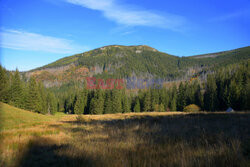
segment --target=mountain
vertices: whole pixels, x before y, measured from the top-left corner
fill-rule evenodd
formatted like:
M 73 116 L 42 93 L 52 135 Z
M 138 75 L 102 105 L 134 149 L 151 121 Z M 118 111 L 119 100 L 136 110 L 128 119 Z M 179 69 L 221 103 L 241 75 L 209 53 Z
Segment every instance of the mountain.
M 181 79 L 187 79 L 191 77 L 203 74 L 208 71 L 211 71 L 227 65 L 239 63 L 250 59 L 250 47 L 246 47 L 233 50 L 215 53 L 200 55 L 185 57 L 180 57 L 161 52 L 151 47 L 145 45 L 133 46 L 110 45 L 79 54 L 60 59 L 52 63 L 25 73 L 26 77 L 34 76 L 38 80 L 43 81 L 47 87 L 55 86 L 74 81 L 82 81 L 88 76 L 107 78 L 113 77 L 114 78 L 138 77 L 143 78 L 163 78 L 165 81 Z

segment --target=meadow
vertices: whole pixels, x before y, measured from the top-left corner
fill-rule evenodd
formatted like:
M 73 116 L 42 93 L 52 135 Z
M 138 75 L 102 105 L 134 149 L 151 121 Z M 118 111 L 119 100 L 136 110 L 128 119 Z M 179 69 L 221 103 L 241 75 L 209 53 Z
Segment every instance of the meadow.
M 1 118 L 0 143 L 0 166 L 30 166 L 34 167 L 39 166 L 105 166 L 111 167 L 130 166 L 146 167 L 175 166 L 185 167 L 194 166 L 225 166 L 229 167 L 242 166 L 250 166 L 250 113 L 244 112 L 236 113 L 193 113 L 171 112 L 138 113 L 120 114 L 92 115 L 68 115 L 55 113 L 57 114 L 53 116 L 49 115 L 42 115 L 23 110 L 1 103 L 0 114 Z

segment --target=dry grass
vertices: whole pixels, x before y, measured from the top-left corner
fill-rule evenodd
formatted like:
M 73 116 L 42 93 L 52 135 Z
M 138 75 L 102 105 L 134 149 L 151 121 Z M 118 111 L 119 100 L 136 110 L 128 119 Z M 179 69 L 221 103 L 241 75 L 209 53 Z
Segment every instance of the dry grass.
M 115 114 L 91 116 L 89 115 L 80 116 L 72 115 L 53 118 L 49 121 L 45 120 L 35 125 L 28 124 L 22 128 L 16 128 L 13 126 L 0 132 L 1 145 L 0 146 L 0 166 L 87 166 L 106 166 L 110 167 L 115 166 L 179 166 L 183 167 L 188 166 L 250 166 L 250 114 L 246 113 L 234 113 L 230 114 L 220 113 L 205 113 L 189 114 L 175 112 L 177 113 L 150 113 L 128 114 Z

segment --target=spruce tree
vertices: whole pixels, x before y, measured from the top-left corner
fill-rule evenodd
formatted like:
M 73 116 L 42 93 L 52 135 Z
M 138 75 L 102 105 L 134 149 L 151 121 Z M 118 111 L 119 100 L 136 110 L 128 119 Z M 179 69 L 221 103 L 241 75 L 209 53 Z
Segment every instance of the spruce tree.
M 26 100 L 27 100 L 26 103 L 26 107 L 28 110 L 37 112 L 41 113 L 42 110 L 41 97 L 39 93 L 37 84 L 34 78 L 32 76 L 29 81 L 28 88 L 28 92 Z
M 202 109 L 200 110 L 204 110 L 204 97 L 202 93 L 201 87 L 199 84 L 198 87 L 195 93 L 195 104 L 196 104 Z
M 140 102 L 138 97 L 137 96 L 133 110 L 135 112 L 141 112 Z
M 181 82 L 179 86 L 178 92 L 177 95 L 177 107 L 178 111 L 183 111 L 183 109 L 186 105 L 186 89 L 183 83 Z
M 150 91 L 146 91 L 143 101 L 143 112 L 147 112 L 151 110 L 152 106 L 151 108 L 152 105 L 151 102 Z
M 52 114 L 56 113 L 57 109 L 57 101 L 55 95 L 53 93 L 49 92 L 47 95 L 47 112 L 48 114 Z
M 85 109 L 84 98 L 83 100 L 84 96 L 85 95 L 79 94 L 77 97 L 76 102 L 74 108 L 74 113 L 77 114 L 84 114 L 84 107 Z
M 172 111 L 176 111 L 177 109 L 176 103 L 177 97 L 177 90 L 176 85 L 174 85 L 171 91 L 171 96 L 172 94 L 170 101 L 170 110 Z
M 104 101 L 103 94 L 102 90 L 98 90 L 94 92 L 94 96 L 91 100 L 90 105 L 90 114 L 103 114 L 104 108 Z
M 130 105 L 128 97 L 125 95 L 122 99 L 122 111 L 123 113 L 127 113 L 131 112 L 130 107 Z
M 11 86 L 10 91 L 10 103 L 15 106 L 20 108 L 24 108 L 24 100 L 23 91 L 22 82 L 21 80 L 19 70 L 18 72 L 17 68 L 12 78 Z
M 112 97 L 111 92 L 112 91 L 108 90 L 105 92 L 105 97 L 104 108 L 104 112 L 105 114 L 109 114 L 112 113 L 112 102 L 111 95 Z
M 39 102 L 41 106 L 41 111 L 39 111 L 43 114 L 49 113 L 48 112 L 47 100 L 46 100 L 48 96 L 47 97 L 47 93 L 43 84 L 41 83 L 43 82 L 39 82 L 38 85 L 38 91 L 41 98 L 39 100 L 41 101 Z
M 150 96 L 151 100 L 151 111 L 155 111 L 155 107 L 158 106 L 159 102 L 159 94 L 157 89 L 153 88 L 154 89 L 150 89 L 150 93 L 151 97 Z
M 112 92 L 112 109 L 113 113 L 122 113 L 122 107 L 121 98 L 121 94 L 120 90 L 114 89 Z
M 7 76 L 7 72 L 0 64 L 0 101 L 3 102 L 7 103 L 9 98 L 8 99 L 8 95 L 9 93 L 8 94 L 9 84 L 9 80 Z
M 204 99 L 205 109 L 209 111 L 215 111 L 217 108 L 218 97 L 217 96 L 217 87 L 216 82 L 214 76 L 210 75 L 208 75 L 207 82 L 206 91 L 204 95 Z

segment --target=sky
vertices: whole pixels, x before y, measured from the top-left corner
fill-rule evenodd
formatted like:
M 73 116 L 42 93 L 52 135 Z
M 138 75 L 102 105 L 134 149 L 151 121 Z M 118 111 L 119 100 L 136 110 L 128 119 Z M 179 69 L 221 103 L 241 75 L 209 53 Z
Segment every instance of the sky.
M 158 0 L 50 0 L 0 0 L 0 64 L 9 70 L 14 70 L 17 68 L 21 71 L 27 71 L 45 65 L 61 58 L 104 46 L 109 45 L 148 45 L 160 51 L 179 56 L 187 56 L 229 50 L 250 45 L 250 0 Z

